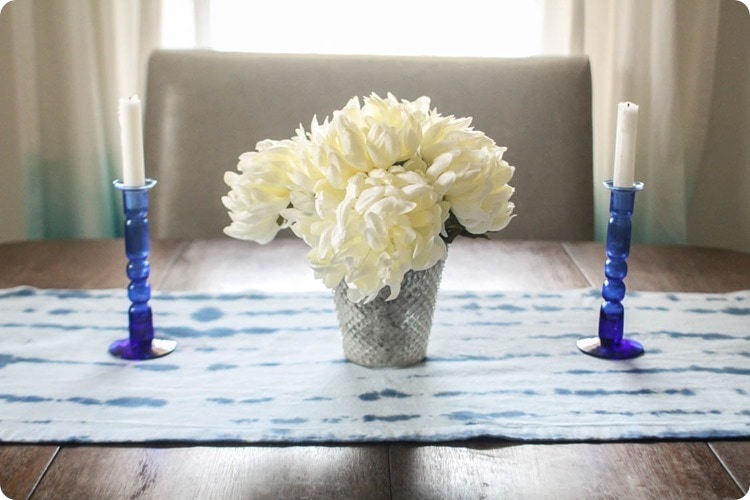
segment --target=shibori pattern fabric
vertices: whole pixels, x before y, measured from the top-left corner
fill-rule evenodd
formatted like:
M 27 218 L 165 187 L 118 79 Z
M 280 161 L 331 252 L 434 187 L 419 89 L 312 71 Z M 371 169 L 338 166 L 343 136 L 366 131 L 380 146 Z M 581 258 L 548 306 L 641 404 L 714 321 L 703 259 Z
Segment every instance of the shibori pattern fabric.
M 629 293 L 625 301 L 627 335 L 644 343 L 646 355 L 630 361 L 606 361 L 584 355 L 575 348 L 576 338 L 596 335 L 600 291 L 591 289 L 556 292 L 446 292 L 440 294 L 427 362 L 406 369 L 367 369 L 344 360 L 332 298 L 329 293 L 156 293 L 151 302 L 158 334 L 179 340 L 178 350 L 164 358 L 141 362 L 117 360 L 106 352 L 109 342 L 127 336 L 127 298 L 122 290 L 42 290 L 23 287 L 0 290 L 0 439 L 7 442 L 141 442 L 159 440 L 254 442 L 291 442 L 413 440 L 429 442 L 485 436 L 523 440 L 609 440 L 651 438 L 697 438 L 750 436 L 750 291 L 722 294 Z

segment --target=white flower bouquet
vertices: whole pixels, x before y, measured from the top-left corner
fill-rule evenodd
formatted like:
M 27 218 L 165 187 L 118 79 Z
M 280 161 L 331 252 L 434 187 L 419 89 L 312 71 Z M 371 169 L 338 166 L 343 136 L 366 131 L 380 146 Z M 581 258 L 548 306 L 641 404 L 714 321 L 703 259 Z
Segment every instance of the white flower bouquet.
M 309 133 L 301 125 L 292 139 L 260 141 L 254 151 L 241 154 L 237 172 L 226 172 L 224 180 L 231 189 L 222 200 L 233 222 L 223 231 L 231 237 L 267 244 L 282 228 L 289 228 L 312 248 L 307 256 L 316 276 L 333 290 L 343 281 L 348 285 L 348 298 L 355 302 L 373 300 L 384 287 L 390 287 L 389 300 L 398 296 L 405 273 L 428 269 L 447 256 L 447 245 L 458 235 L 476 236 L 505 228 L 513 216 L 512 189 L 508 184 L 515 170 L 502 157 L 505 150 L 480 131 L 471 128 L 471 118 L 446 117 L 430 109 L 430 99 L 424 96 L 414 101 L 398 100 L 390 94 L 384 99 L 375 94 L 360 101 L 356 96 L 321 124 L 313 117 Z

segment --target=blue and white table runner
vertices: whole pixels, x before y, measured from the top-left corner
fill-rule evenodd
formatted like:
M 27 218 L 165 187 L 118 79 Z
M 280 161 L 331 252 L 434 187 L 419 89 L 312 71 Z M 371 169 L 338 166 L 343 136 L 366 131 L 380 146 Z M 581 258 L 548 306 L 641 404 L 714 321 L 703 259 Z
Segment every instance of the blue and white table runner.
M 441 292 L 427 362 L 405 369 L 367 369 L 348 362 L 343 357 L 332 298 L 329 293 L 155 293 L 152 302 L 158 334 L 179 340 L 177 352 L 161 359 L 139 362 L 118 360 L 107 353 L 109 342 L 127 336 L 127 298 L 122 290 L 44 290 L 22 287 L 0 290 L 0 440 L 7 442 L 138 442 L 168 440 L 199 442 L 353 442 L 394 440 L 441 441 L 483 436 L 525 440 L 597 440 L 750 436 L 750 291 L 722 294 L 629 293 L 625 301 L 627 335 L 645 344 L 646 355 L 630 361 L 606 361 L 581 354 L 574 345 L 577 338 L 596 335 L 600 294 L 597 288 L 556 292 Z

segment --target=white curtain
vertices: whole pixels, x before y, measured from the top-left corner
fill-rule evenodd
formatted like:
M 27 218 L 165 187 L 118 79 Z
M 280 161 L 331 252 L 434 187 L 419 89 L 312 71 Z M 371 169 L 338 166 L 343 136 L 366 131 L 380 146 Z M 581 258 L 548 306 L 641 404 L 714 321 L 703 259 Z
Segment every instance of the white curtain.
M 720 128 L 747 127 L 747 94 L 735 104 L 739 110 L 734 117 L 718 116 L 717 101 L 731 101 L 744 95 L 736 90 L 750 86 L 747 62 L 748 47 L 736 42 L 720 45 L 720 13 L 723 27 L 731 16 L 747 17 L 746 8 L 734 0 L 682 1 L 678 0 L 547 0 L 545 12 L 545 51 L 549 53 L 587 54 L 592 62 L 596 225 L 597 238 L 602 240 L 606 231 L 609 195 L 600 182 L 612 177 L 617 102 L 632 101 L 640 106 L 635 179 L 645 182 L 646 190 L 637 196 L 633 232 L 634 241 L 673 244 L 695 243 L 750 251 L 750 206 L 746 200 L 750 193 L 741 194 L 734 189 L 735 198 L 727 203 L 718 189 L 707 190 L 706 181 L 713 186 L 745 180 L 745 187 L 750 184 L 747 152 L 738 152 L 740 140 L 730 146 L 739 154 L 719 156 L 730 161 L 720 179 L 716 176 L 715 167 L 706 163 L 715 151 L 709 136 Z M 741 82 L 730 96 L 726 95 L 725 79 L 716 59 L 722 56 L 744 62 L 738 69 L 745 72 Z M 743 37 L 741 23 L 726 36 Z M 737 236 L 737 224 L 746 229 L 744 236 Z M 723 205 L 725 212 L 717 217 L 716 210 Z
M 3 117 L 0 152 L 4 193 L 0 208 L 7 218 L 0 226 L 0 240 L 31 238 L 76 238 L 114 236 L 119 232 L 120 213 L 111 182 L 120 175 L 120 151 L 117 112 L 119 98 L 143 92 L 146 57 L 159 38 L 160 1 L 150 0 L 22 0 L 5 4 L 0 19 L 0 94 L 0 110 Z

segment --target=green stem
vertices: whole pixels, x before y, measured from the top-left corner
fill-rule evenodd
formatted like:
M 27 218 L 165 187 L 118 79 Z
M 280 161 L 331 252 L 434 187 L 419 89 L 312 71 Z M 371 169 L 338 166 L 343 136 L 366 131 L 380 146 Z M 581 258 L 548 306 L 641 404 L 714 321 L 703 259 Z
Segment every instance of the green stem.
M 448 244 L 452 243 L 457 236 L 461 236 L 476 239 L 478 238 L 489 239 L 485 233 L 480 235 L 471 233 L 465 229 L 465 228 L 458 220 L 451 210 L 448 218 L 445 223 L 445 227 L 447 236 L 443 236 L 443 240 Z

